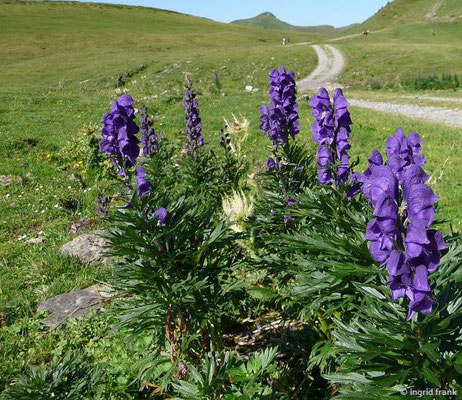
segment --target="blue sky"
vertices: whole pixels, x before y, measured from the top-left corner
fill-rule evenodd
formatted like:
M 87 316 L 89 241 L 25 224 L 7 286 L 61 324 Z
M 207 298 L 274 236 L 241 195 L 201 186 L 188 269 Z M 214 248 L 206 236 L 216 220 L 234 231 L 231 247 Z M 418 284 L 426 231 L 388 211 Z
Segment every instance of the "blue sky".
M 230 22 L 236 19 L 250 18 L 262 12 L 269 11 L 282 20 L 294 25 L 305 26 L 322 25 L 326 24 L 338 27 L 361 22 L 371 16 L 390 0 L 278 0 L 230 0 L 226 1 L 214 0 L 99 0 L 94 2 L 119 4 L 136 5 L 166 9 L 208 18 L 222 22 Z

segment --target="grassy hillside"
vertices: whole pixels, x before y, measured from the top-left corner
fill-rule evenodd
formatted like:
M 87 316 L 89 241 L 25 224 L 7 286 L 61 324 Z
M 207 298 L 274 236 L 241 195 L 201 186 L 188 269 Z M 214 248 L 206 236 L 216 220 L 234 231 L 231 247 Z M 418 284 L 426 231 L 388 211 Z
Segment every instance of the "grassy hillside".
M 462 3 L 458 0 L 394 0 L 381 9 L 373 16 L 357 27 L 352 28 L 357 30 L 368 29 L 373 30 L 382 29 L 417 23 L 426 23 L 442 21 L 459 20 L 462 18 Z
M 462 75 L 462 3 L 458 0 L 394 0 L 380 10 L 373 16 L 354 29 L 361 31 L 367 29 L 374 31 L 381 30 L 366 36 L 359 36 L 344 40 L 336 43 L 348 58 L 348 65 L 343 77 L 345 83 L 364 86 L 376 83 L 388 85 L 396 84 L 405 77 L 451 74 Z
M 258 28 L 263 29 L 282 30 L 291 31 L 301 31 L 317 33 L 324 34 L 332 34 L 341 31 L 329 25 L 311 26 L 304 27 L 292 25 L 278 19 L 276 16 L 269 12 L 264 12 L 252 18 L 232 21 L 231 24 L 234 24 L 242 26 Z
M 280 42 L 280 38 L 273 33 L 230 25 L 176 13 L 147 8 L 63 2 L 29 3 L 0 2 L 0 34 L 2 38 L 0 49 L 0 82 L 3 86 L 45 83 L 55 80 L 102 78 L 136 67 L 141 63 L 160 64 L 174 62 L 181 58 L 193 56 L 198 48 L 209 54 L 218 52 L 232 53 L 241 48 L 262 47 L 275 44 Z M 293 34 L 293 39 L 302 41 L 314 38 L 303 33 Z

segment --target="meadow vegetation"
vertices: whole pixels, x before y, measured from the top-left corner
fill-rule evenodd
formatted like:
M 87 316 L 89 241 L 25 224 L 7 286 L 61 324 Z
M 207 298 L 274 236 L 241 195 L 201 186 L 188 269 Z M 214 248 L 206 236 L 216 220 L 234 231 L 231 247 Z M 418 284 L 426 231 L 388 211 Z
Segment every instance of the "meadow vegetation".
M 366 201 L 357 201 L 349 211 L 343 192 L 317 190 L 309 99 L 299 95 L 300 132 L 295 146 L 281 156 L 308 168 L 300 194 L 300 205 L 293 214 L 301 235 L 290 244 L 294 226 L 265 219 L 270 209 L 285 208 L 272 180 L 265 172 L 264 163 L 273 146 L 259 128 L 259 106 L 268 102 L 268 71 L 284 65 L 299 77 L 307 76 L 318 62 L 311 46 L 281 46 L 282 32 L 232 26 L 171 12 L 132 7 L 60 2 L 0 2 L 0 172 L 15 179 L 0 191 L 0 390 L 9 386 L 6 398 L 31 398 L 27 388 L 41 393 L 42 398 L 60 393 L 65 398 L 133 398 L 170 395 L 179 398 L 271 398 L 305 398 L 306 392 L 317 398 L 327 398 L 345 382 L 345 398 L 357 398 L 356 389 L 375 387 L 357 376 L 371 368 L 362 356 L 344 352 L 351 341 L 350 316 L 356 329 L 373 330 L 366 322 L 373 317 L 395 334 L 407 315 L 402 303 L 389 305 L 382 272 L 366 251 L 362 230 L 370 211 Z M 112 224 L 143 248 L 143 227 L 134 223 L 135 216 L 122 211 L 107 222 L 95 212 L 97 195 L 104 189 L 113 194 L 113 180 L 107 159 L 97 150 L 102 118 L 112 100 L 128 92 L 138 103 L 147 105 L 164 152 L 145 166 L 150 178 L 164 190 L 145 201 L 155 203 L 172 201 L 172 219 L 177 212 L 178 226 L 168 226 L 185 236 L 184 247 L 168 256 L 150 247 L 144 251 L 153 259 L 189 265 L 188 252 L 197 257 L 197 281 L 191 291 L 205 301 L 198 305 L 180 287 L 172 288 L 171 297 L 191 306 L 191 333 L 173 353 L 170 347 L 159 352 L 165 332 L 153 307 L 142 320 L 126 303 L 49 331 L 41 323 L 37 305 L 49 297 L 94 283 L 111 281 L 123 293 L 154 305 L 157 297 L 140 282 L 161 279 L 144 264 L 131 263 L 139 254 L 130 252 L 130 242 L 113 240 L 121 260 L 115 282 L 112 265 L 85 266 L 59 253 L 60 246 L 71 239 L 68 224 L 82 216 L 93 217 L 95 228 Z M 458 129 L 351 107 L 353 125 L 351 157 L 360 159 L 357 170 L 363 171 L 368 167 L 367 157 L 401 126 L 405 132 L 419 131 L 432 188 L 440 196 L 438 216 L 446 220 L 440 226 L 451 249 L 437 278 L 439 299 L 447 292 L 459 297 L 460 273 L 449 274 L 460 261 L 457 233 L 461 225 L 462 180 Z M 343 80 L 357 85 L 395 81 L 406 74 L 432 74 L 438 71 L 461 75 L 460 21 L 432 24 L 437 34 L 432 36 L 427 25 L 414 25 L 337 43 L 349 59 Z M 247 136 L 238 160 L 244 167 L 235 171 L 237 185 L 247 197 L 257 197 L 254 221 L 233 231 L 221 225 L 221 195 L 232 195 L 231 184 L 225 188 L 220 184 L 215 158 L 203 156 L 203 162 L 213 173 L 198 176 L 198 165 L 177 163 L 184 143 L 183 92 L 187 77 L 191 78 L 200 103 L 205 152 L 219 153 L 225 121 L 248 121 Z M 438 315 L 405 329 L 407 356 L 418 354 L 410 376 L 417 388 L 429 382 L 451 384 L 452 375 L 446 372 L 434 378 L 437 364 L 456 368 L 460 376 L 460 358 L 448 361 L 438 355 L 437 337 L 454 334 L 442 300 Z M 248 329 L 253 330 L 282 318 L 282 333 L 238 354 L 226 353 L 232 348 L 213 335 Z M 336 293 L 330 293 L 334 306 L 323 318 L 323 308 L 306 310 L 307 304 L 320 304 L 313 292 L 326 285 L 324 280 L 345 282 L 347 293 L 366 307 L 355 315 L 354 306 L 335 303 Z M 336 268 L 332 276 L 320 277 L 311 290 L 302 291 L 312 267 L 305 259 L 308 253 L 321 263 L 342 265 L 348 257 L 359 257 L 344 276 Z M 435 328 L 423 350 L 409 338 L 421 327 Z M 291 32 L 291 42 L 323 41 L 326 37 L 315 33 Z M 342 198 L 341 210 L 330 224 L 320 216 Z M 343 341 L 342 350 L 331 349 L 334 329 Z M 209 351 L 201 347 L 197 332 L 212 339 Z M 340 371 L 331 354 L 344 353 L 345 367 Z M 324 234 L 306 222 L 312 218 L 327 226 Z M 212 294 L 201 280 L 206 275 L 215 282 Z M 335 252 L 331 238 L 342 238 L 342 252 Z M 216 321 L 217 331 L 204 329 L 204 319 Z M 146 235 L 165 235 L 154 222 Z M 194 250 L 210 242 L 209 253 L 194 254 Z M 455 6 L 448 2 L 440 11 L 452 15 Z M 46 239 L 38 244 L 26 244 L 28 239 L 42 236 Z M 209 178 L 207 192 L 194 193 Z M 288 282 L 295 279 L 297 290 L 290 293 Z M 278 257 L 264 249 L 281 247 Z M 392 318 L 384 322 L 373 307 Z M 216 310 L 206 300 L 220 298 Z M 397 387 L 406 380 L 400 374 L 393 383 Z M 375 347 L 373 340 L 355 346 Z M 206 233 L 191 240 L 198 228 Z M 268 234 L 262 243 L 256 232 Z M 367 281 L 366 290 L 353 290 Z M 319 233 L 319 243 L 308 239 Z M 220 391 L 234 381 L 227 393 Z M 190 282 L 187 274 L 178 282 Z M 351 239 L 353 251 L 344 243 Z M 180 222 L 189 209 L 187 222 Z M 276 359 L 276 346 L 283 360 Z M 374 265 L 368 275 L 366 265 Z

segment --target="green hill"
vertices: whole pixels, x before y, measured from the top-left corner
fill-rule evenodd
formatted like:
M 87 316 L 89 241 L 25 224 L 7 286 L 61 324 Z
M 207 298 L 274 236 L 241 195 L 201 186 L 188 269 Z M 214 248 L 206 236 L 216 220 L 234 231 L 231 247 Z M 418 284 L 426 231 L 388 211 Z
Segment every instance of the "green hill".
M 0 83 L 4 86 L 44 83 L 51 80 L 88 79 L 97 76 L 103 77 L 136 68 L 141 64 L 163 64 L 190 57 L 198 53 L 219 52 L 238 53 L 237 48 L 248 48 L 280 43 L 280 39 L 271 32 L 222 23 L 178 13 L 150 8 L 88 3 L 64 2 L 0 2 Z M 308 41 L 315 39 L 312 33 L 301 32 L 292 36 L 293 40 Z
M 297 26 L 292 25 L 280 20 L 273 14 L 269 12 L 264 12 L 252 18 L 232 21 L 231 24 L 241 25 L 242 26 L 258 28 L 263 29 L 280 30 L 291 31 L 301 31 L 317 33 L 324 34 L 332 34 L 337 32 L 338 30 L 332 26 L 328 25 L 312 26 L 305 27 Z
M 373 16 L 353 29 L 367 29 L 374 30 L 418 23 L 422 24 L 426 24 L 438 22 L 450 22 L 462 20 L 462 1 L 458 0 L 394 0 L 381 9 Z

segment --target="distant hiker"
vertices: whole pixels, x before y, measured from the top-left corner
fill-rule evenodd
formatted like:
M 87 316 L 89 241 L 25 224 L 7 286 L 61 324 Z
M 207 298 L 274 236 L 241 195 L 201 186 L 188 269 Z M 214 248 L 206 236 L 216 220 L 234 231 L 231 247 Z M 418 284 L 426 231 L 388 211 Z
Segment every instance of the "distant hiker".
M 286 44 L 286 40 L 285 36 L 282 40 L 283 45 L 285 46 Z
M 435 31 L 433 30 L 435 29 L 431 29 L 431 33 L 434 37 L 436 35 Z
M 290 44 L 290 38 L 287 38 L 287 44 Z

